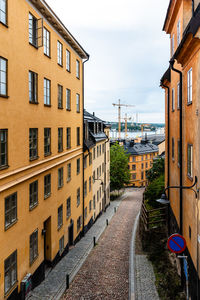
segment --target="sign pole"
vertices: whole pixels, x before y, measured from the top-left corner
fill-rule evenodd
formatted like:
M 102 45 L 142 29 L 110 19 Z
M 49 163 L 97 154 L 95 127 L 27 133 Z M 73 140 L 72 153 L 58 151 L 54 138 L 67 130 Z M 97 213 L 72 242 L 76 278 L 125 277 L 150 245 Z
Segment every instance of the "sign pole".
M 188 257 L 186 256 L 179 256 L 177 257 L 184 260 L 184 270 L 186 281 L 186 300 L 189 300 L 189 280 L 188 265 L 188 260 L 187 262 Z

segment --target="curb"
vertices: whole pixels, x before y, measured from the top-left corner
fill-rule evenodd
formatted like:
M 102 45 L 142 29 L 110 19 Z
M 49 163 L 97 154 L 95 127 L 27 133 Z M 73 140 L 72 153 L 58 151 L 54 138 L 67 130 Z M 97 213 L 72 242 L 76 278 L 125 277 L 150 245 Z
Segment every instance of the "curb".
M 135 282 L 135 244 L 136 232 L 139 220 L 140 213 L 140 211 L 136 217 L 133 228 L 132 233 L 131 241 L 130 246 L 129 263 L 129 300 L 136 300 Z

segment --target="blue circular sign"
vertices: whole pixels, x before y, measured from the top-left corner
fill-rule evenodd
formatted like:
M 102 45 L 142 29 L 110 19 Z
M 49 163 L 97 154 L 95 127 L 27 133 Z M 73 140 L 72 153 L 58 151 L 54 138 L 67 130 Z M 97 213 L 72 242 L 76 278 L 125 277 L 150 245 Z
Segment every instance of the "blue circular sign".
M 181 253 L 185 250 L 186 246 L 186 242 L 184 237 L 179 234 L 175 234 L 171 235 L 168 239 L 167 245 L 170 251 L 174 253 Z

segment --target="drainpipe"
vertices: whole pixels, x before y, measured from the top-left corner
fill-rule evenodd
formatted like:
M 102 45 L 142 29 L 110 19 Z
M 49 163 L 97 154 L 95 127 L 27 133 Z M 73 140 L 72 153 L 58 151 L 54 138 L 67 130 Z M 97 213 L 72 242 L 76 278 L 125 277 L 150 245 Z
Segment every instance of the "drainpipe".
M 183 155 L 182 147 L 183 149 L 182 142 L 182 72 L 179 70 L 175 68 L 174 69 L 174 64 L 175 60 L 173 59 L 171 60 L 170 61 L 170 65 L 171 69 L 179 74 L 180 78 L 180 186 L 183 186 L 182 181 L 183 164 L 182 153 Z M 181 187 L 180 189 L 180 234 L 184 233 L 183 232 L 183 192 Z
M 192 16 L 194 16 L 194 0 L 192 0 Z
M 83 63 L 82 66 L 82 100 L 83 98 L 82 105 L 82 119 L 83 117 L 82 124 L 82 143 L 83 147 L 82 158 L 82 168 L 83 174 L 82 189 L 83 205 L 82 210 L 83 208 L 82 215 L 82 219 L 83 217 L 82 224 L 82 236 L 84 236 L 84 232 L 85 222 L 84 217 L 85 219 L 85 215 L 84 211 L 85 207 L 84 185 L 84 65 L 89 59 L 89 54 L 88 57 Z
M 168 130 L 167 133 L 168 133 L 167 150 L 168 155 L 167 156 L 168 161 L 167 172 L 167 186 L 170 186 L 170 157 L 169 153 L 170 151 L 170 90 L 168 86 L 162 83 L 161 82 L 161 86 L 162 86 L 168 90 L 167 108 L 168 119 L 167 117 Z M 170 201 L 170 188 L 168 191 L 168 198 Z
M 109 139 L 107 135 L 107 139 L 105 143 L 105 147 L 104 162 L 105 162 L 104 169 L 105 167 L 104 172 L 104 202 L 105 200 L 104 213 L 106 210 L 105 208 L 106 204 L 106 183 L 107 179 L 106 172 L 106 167 L 107 161 L 106 163 L 107 158 L 106 153 L 106 143 L 110 142 L 109 141 Z

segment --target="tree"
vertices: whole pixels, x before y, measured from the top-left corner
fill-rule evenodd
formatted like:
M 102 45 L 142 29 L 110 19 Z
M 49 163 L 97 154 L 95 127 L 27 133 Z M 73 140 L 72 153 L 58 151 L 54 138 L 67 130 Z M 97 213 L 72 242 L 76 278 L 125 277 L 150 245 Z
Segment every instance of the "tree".
M 148 181 L 152 182 L 153 180 L 157 178 L 161 175 L 164 174 L 165 164 L 165 162 L 163 158 L 159 158 L 161 159 L 156 159 L 153 163 L 153 167 L 147 171 L 147 177 Z
M 119 145 L 120 144 L 116 143 L 112 146 L 111 145 L 110 154 L 110 176 L 111 186 L 111 190 L 119 190 L 129 183 L 130 179 L 130 172 L 128 168 L 129 155 L 125 152 L 124 147 Z

